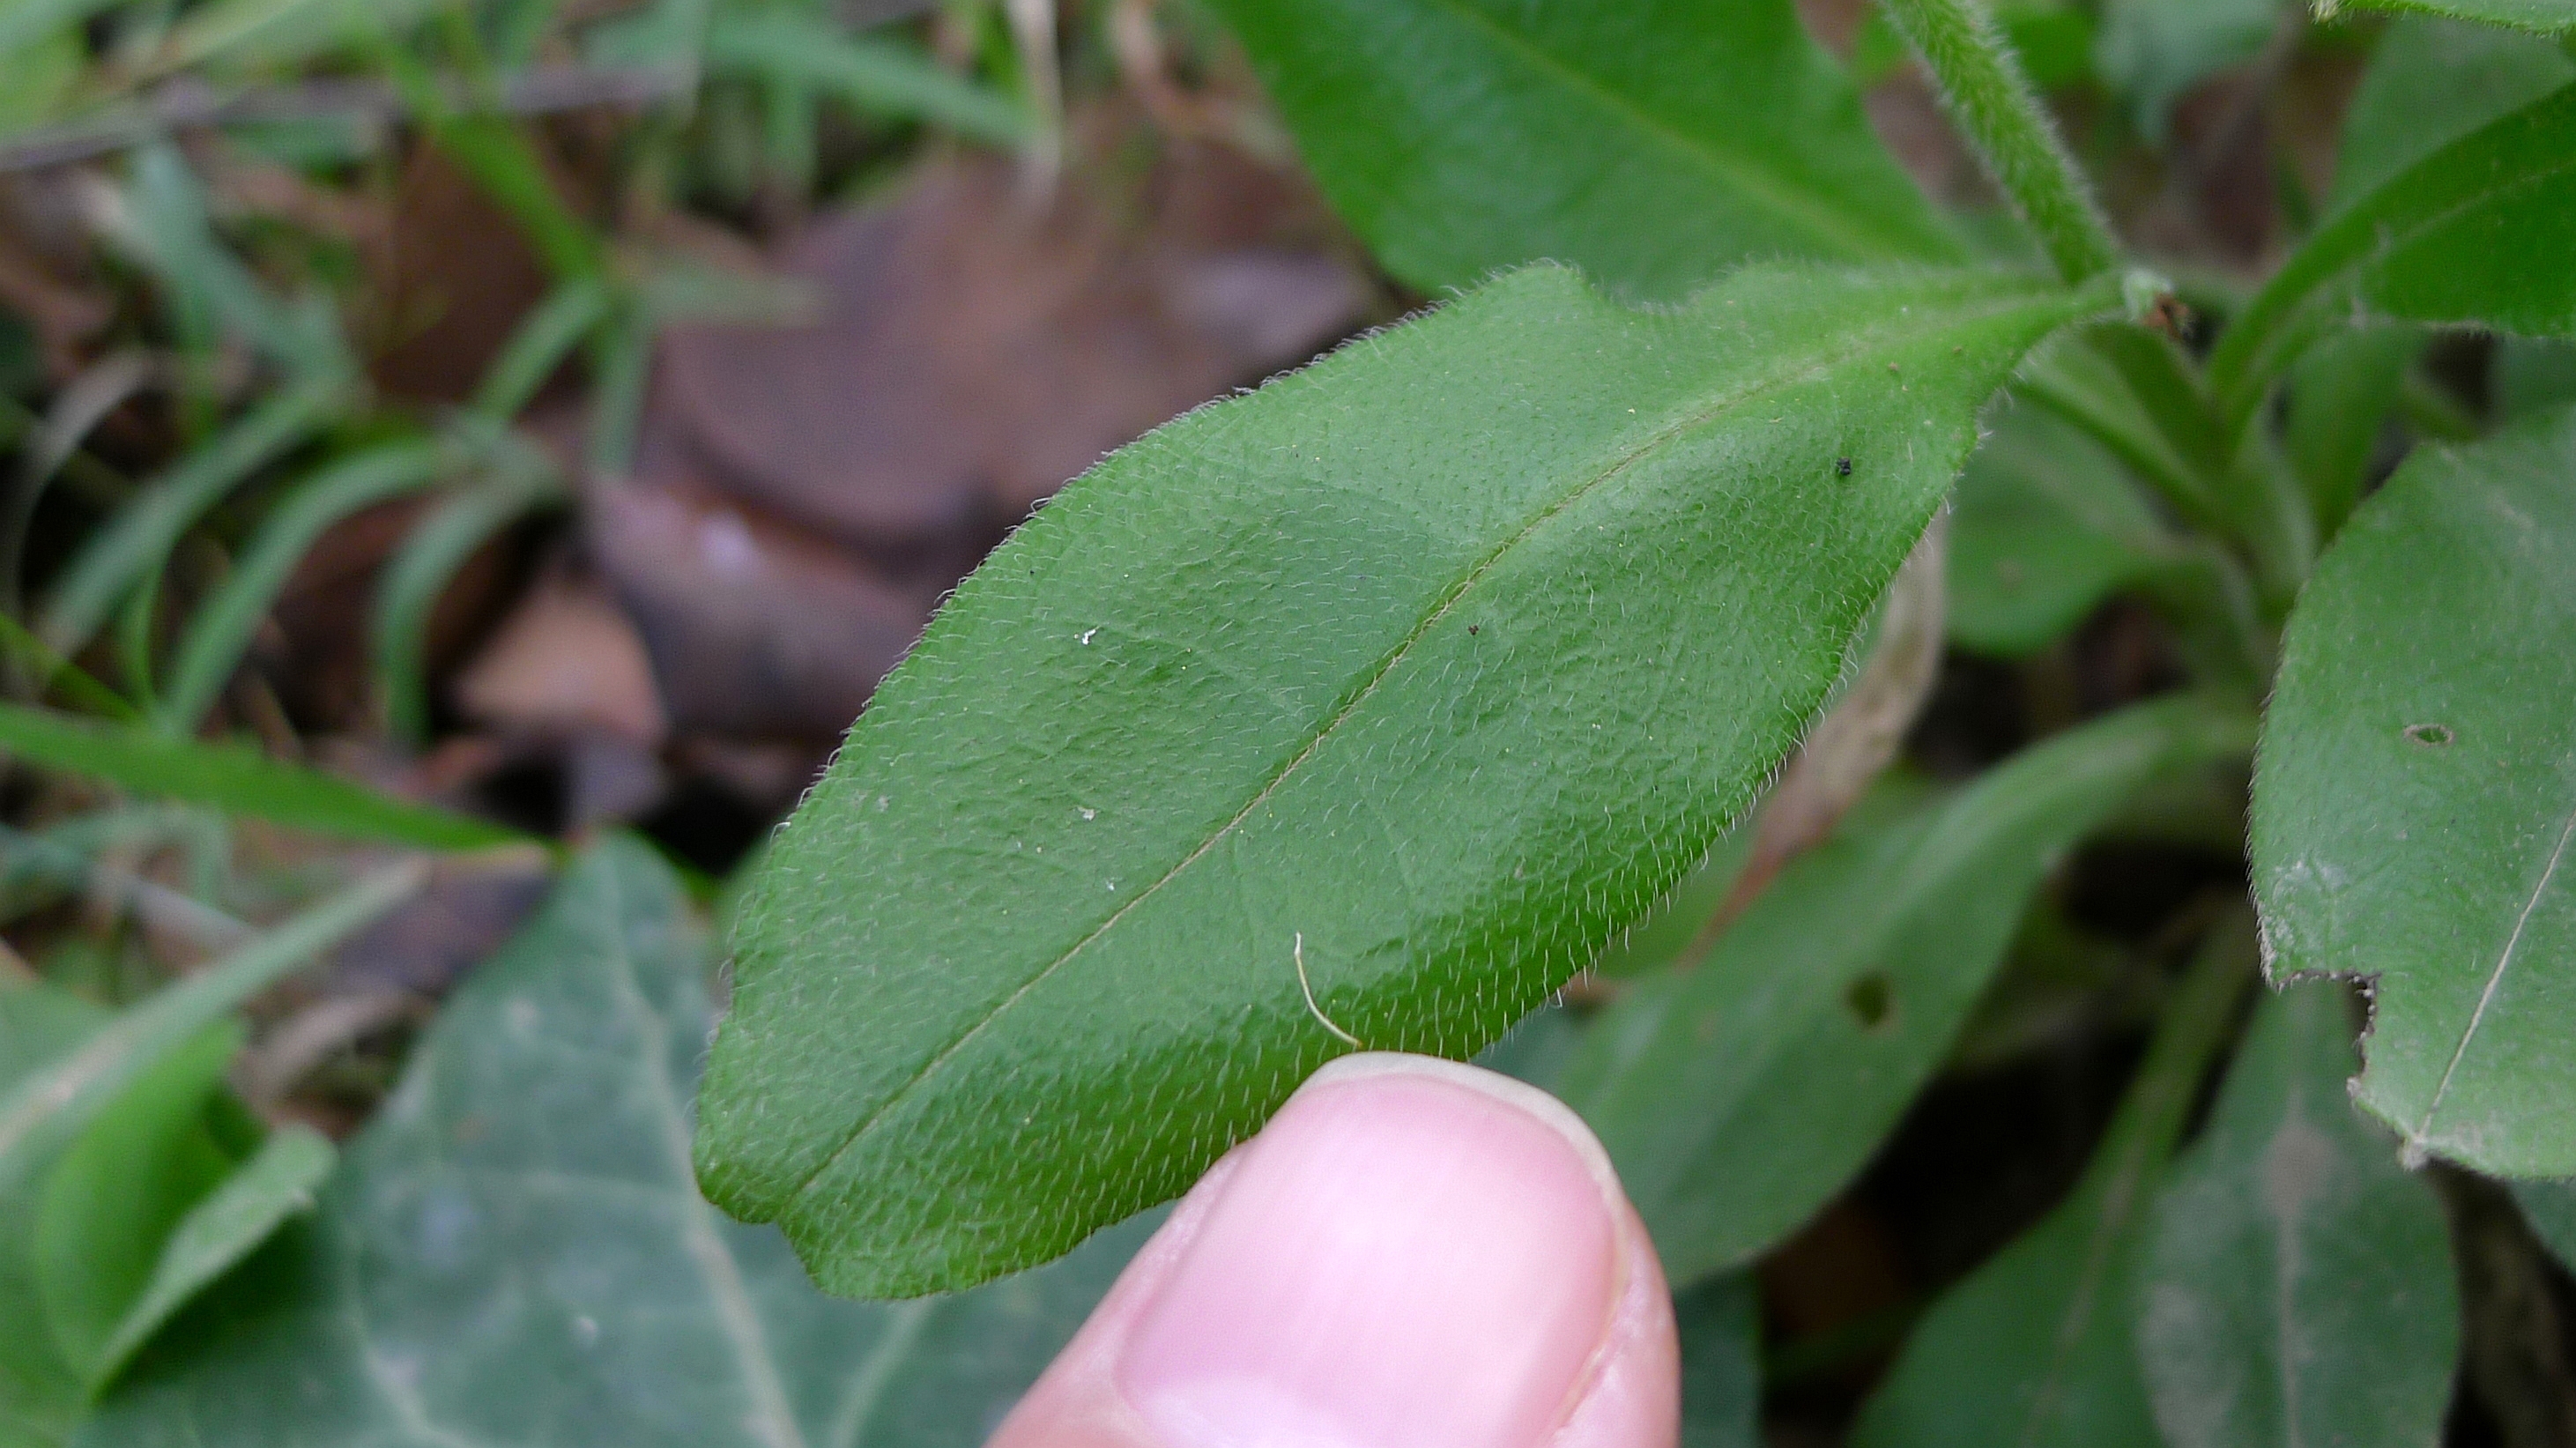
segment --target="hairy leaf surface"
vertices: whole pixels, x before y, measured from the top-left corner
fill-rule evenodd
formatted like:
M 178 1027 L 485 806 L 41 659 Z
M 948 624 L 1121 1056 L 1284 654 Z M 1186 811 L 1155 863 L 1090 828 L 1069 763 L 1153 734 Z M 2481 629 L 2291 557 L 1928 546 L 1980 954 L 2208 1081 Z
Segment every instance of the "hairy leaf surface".
M 2367 8 L 2408 10 L 2547 34 L 2561 33 L 2576 27 L 2576 0 L 2356 0 Z
M 2158 1423 L 2172 1448 L 2251 1448 L 2255 1445 L 2352 1444 L 2426 1445 L 2440 1442 L 2461 1331 L 2445 1217 L 2428 1183 L 2399 1167 L 2393 1142 L 2353 1111 L 2343 1083 L 2355 1064 L 2352 1015 L 2340 985 L 2295 984 L 2260 1008 L 2205 1129 L 2158 1200 L 2140 1306 L 2139 1347 Z
M 1544 257 L 1575 264 L 1620 291 L 1672 299 L 1746 258 L 1809 257 L 1834 260 L 1957 259 L 1963 250 L 1869 129 L 1853 85 L 1804 31 L 1789 0 L 1646 0 L 1642 3 L 1533 5 L 1506 0 L 1216 0 L 1296 135 L 1303 157 L 1333 202 L 1392 272 L 1426 291 L 1474 285 L 1495 270 Z
M 1067 489 L 972 576 L 877 695 L 832 769 L 777 837 L 737 925 L 736 985 L 702 1100 L 699 1173 L 712 1198 L 742 1217 L 778 1221 L 828 1290 L 890 1296 L 956 1287 L 1046 1259 L 1142 1206 L 1175 1195 L 1325 1060 L 1355 1045 L 1469 1055 L 1540 1001 L 1706 854 L 1822 702 L 1871 603 L 1920 534 L 1971 445 L 1976 409 L 2031 342 L 2097 304 L 2034 280 L 1989 273 L 1745 271 L 1675 310 L 1627 310 L 1561 268 L 1537 268 L 1123 449 Z
M 837 1303 L 815 1292 L 775 1232 L 727 1222 L 697 1196 L 689 1174 L 687 1105 L 709 1020 L 704 955 L 671 872 L 642 845 L 617 840 L 582 858 L 542 913 L 451 1000 L 417 1050 L 399 1090 L 350 1149 L 309 1222 L 296 1223 L 156 1342 L 77 1440 L 94 1448 L 334 1448 L 359 1443 L 438 1448 L 467 1443 L 537 1448 L 975 1448 L 1089 1310 L 1151 1223 L 1120 1228 L 1065 1264 L 961 1297 L 895 1306 Z
M 2188 699 L 2137 706 L 2037 745 L 1963 790 L 1878 830 L 1833 841 L 1799 858 L 1721 935 L 1704 963 L 1640 979 L 1590 1026 L 1557 1091 L 1599 1134 L 1654 1238 L 1671 1281 L 1681 1284 L 1747 1260 L 1796 1229 L 1863 1166 L 1945 1055 L 2001 959 L 2032 893 L 2058 857 L 2150 780 L 2249 748 L 2252 721 Z
M 2210 363 L 2211 386 L 2233 420 L 2251 418 L 2272 381 L 2317 339 L 2357 316 L 2480 326 L 2531 337 L 2576 333 L 2576 269 L 2555 261 L 2576 252 L 2576 85 L 2569 85 L 2443 146 L 2343 209 L 2308 239 L 2221 337 Z
M 2576 608 L 2576 407 L 2534 416 L 2472 446 L 2420 448 L 2383 489 L 2362 505 L 2311 581 L 2285 632 L 2282 664 L 2255 776 L 2250 846 L 2269 959 L 2275 978 L 2311 972 L 2372 978 L 2375 1007 L 2358 1099 L 2404 1134 L 2411 1152 L 2434 1152 L 2502 1175 L 2576 1176 L 2576 1052 L 2576 862 L 2568 859 L 2576 822 Z

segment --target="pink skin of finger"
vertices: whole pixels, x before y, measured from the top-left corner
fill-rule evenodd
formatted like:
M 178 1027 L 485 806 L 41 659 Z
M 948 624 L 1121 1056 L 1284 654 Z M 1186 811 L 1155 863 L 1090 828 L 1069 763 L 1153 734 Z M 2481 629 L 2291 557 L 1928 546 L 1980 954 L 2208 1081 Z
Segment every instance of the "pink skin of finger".
M 1668 1290 L 1645 1232 L 1595 1139 L 1569 1109 L 1534 1088 L 1477 1068 L 1415 1056 L 1371 1052 L 1339 1059 L 1311 1077 L 1259 1135 L 1222 1159 L 1188 1195 L 994 1437 L 989 1448 L 1671 1448 L 1678 1436 L 1678 1359 Z

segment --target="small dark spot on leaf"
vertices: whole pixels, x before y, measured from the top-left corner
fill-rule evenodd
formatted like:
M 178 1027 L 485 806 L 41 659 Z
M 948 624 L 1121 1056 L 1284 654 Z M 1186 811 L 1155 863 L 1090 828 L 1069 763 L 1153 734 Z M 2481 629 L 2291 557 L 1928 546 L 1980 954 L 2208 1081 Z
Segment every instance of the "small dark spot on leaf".
M 1853 462 L 1849 456 L 1838 457 L 1835 463 L 1836 476 L 1847 477 L 1851 475 L 1853 468 Z
M 1855 980 L 1844 991 L 1844 1003 L 1863 1030 L 1877 1035 L 1893 1028 L 1895 1016 L 1895 1003 L 1892 984 L 1884 974 L 1874 972 Z
M 2438 723 L 2422 723 L 2407 726 L 2402 732 L 2408 740 L 2418 745 L 2428 747 L 2442 747 L 2454 741 L 2454 732 L 2449 726 Z
M 1480 633 L 1480 625 L 1474 624 L 1469 624 L 1467 631 L 1472 635 Z

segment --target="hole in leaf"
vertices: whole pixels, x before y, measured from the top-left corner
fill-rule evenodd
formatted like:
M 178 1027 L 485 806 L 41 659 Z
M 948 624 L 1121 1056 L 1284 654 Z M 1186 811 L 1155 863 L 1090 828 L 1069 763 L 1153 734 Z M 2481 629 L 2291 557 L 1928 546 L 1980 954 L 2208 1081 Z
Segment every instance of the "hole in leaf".
M 2454 741 L 2454 732 L 2449 726 L 2438 723 L 2421 723 L 2407 726 L 2402 732 L 2409 741 L 2424 747 L 2443 747 Z
M 1895 1006 L 1892 984 L 1884 974 L 1872 973 L 1852 982 L 1844 991 L 1844 1003 L 1864 1031 L 1881 1034 L 1894 1026 Z

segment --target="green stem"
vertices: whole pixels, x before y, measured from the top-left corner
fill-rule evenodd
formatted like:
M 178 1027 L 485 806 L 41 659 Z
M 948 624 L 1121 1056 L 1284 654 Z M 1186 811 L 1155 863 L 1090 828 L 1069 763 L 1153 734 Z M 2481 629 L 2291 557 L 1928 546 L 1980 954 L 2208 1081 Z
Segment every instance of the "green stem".
M 1937 81 L 1947 107 L 2069 283 L 2081 282 L 2117 266 L 2122 253 L 2086 184 L 2041 107 L 2010 48 L 1977 0 L 1882 0 L 1892 23 L 1924 60 Z

